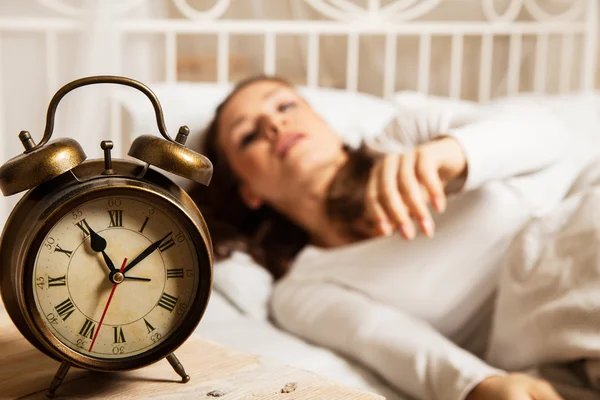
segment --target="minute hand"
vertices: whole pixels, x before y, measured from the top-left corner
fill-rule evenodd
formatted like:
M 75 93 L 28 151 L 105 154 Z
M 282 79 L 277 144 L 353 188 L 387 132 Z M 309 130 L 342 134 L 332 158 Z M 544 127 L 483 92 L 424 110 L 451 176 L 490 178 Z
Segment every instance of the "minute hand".
M 156 250 L 161 245 L 164 240 L 172 234 L 172 232 L 170 232 L 162 238 L 157 241 L 153 243 L 149 246 L 143 251 L 127 265 L 122 272 L 124 274 L 127 272 Z

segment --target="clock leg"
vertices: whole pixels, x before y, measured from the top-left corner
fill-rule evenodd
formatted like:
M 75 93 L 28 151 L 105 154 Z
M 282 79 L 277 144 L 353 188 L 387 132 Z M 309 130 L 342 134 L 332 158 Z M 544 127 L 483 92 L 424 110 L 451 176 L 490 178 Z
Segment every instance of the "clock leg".
M 61 384 L 71 366 L 69 362 L 63 361 L 61 364 L 46 393 L 46 396 L 51 398 L 55 396 L 55 391 Z
M 178 375 L 179 374 L 182 378 L 182 383 L 186 383 L 190 380 L 190 376 L 186 374 L 185 370 L 183 366 L 175 355 L 174 353 L 170 354 L 166 358 Z

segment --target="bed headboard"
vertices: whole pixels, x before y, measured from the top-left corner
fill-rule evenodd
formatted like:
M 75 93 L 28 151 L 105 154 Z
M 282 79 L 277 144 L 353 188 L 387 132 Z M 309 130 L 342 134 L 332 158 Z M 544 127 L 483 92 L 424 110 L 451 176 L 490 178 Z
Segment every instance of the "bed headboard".
M 407 66 L 406 58 L 415 60 L 414 83 L 410 89 L 428 94 L 434 76 L 441 71 L 431 66 L 433 62 L 447 65 L 447 86 L 445 93 L 439 90 L 437 94 L 484 101 L 492 97 L 493 72 L 502 77 L 506 94 L 511 95 L 526 89 L 541 93 L 593 88 L 596 77 L 596 55 L 598 44 L 598 3 L 593 0 L 371 0 L 308 0 L 291 2 L 292 20 L 221 20 L 231 6 L 229 0 L 216 1 L 213 7 L 202 11 L 192 8 L 186 0 L 174 0 L 173 4 L 182 17 L 175 22 L 154 24 L 129 28 L 139 32 L 153 32 L 165 35 L 165 80 L 177 81 L 176 37 L 183 34 L 210 34 L 216 36 L 217 81 L 225 82 L 230 80 L 230 42 L 236 36 L 262 36 L 262 59 L 255 63 L 254 72 L 277 73 L 278 41 L 288 36 L 296 36 L 298 50 L 303 56 L 304 77 L 298 81 L 309 86 L 320 86 L 320 72 L 323 67 L 321 43 L 332 37 L 340 38 L 336 46 L 329 46 L 328 51 L 338 51 L 340 56 L 335 59 L 344 81 L 334 83 L 349 90 L 358 90 L 361 77 L 374 73 L 372 68 L 363 68 L 363 52 L 371 44 L 381 50 L 376 54 L 367 52 L 377 60 L 368 67 L 375 66 L 381 75 L 379 88 L 368 88 L 375 93 L 386 97 L 408 85 L 396 82 Z M 463 79 L 477 80 L 476 94 L 462 93 Z M 521 78 L 528 73 L 533 76 L 531 87 L 522 87 Z M 408 49 L 407 39 L 413 39 L 416 49 L 412 54 Z M 465 57 L 467 42 L 471 53 L 478 53 L 476 57 Z M 468 73 L 464 74 L 466 58 L 470 61 Z M 433 47 L 436 40 L 443 40 L 437 50 Z M 496 64 L 499 58 L 504 58 L 506 65 Z M 557 82 L 549 82 L 551 74 Z M 552 90 L 549 83 L 556 83 Z
M 46 108 L 50 98 L 63 83 L 87 74 L 112 73 L 126 75 L 145 81 L 208 80 L 225 83 L 253 73 L 292 75 L 294 82 L 311 86 L 331 86 L 389 96 L 400 90 L 414 90 L 425 93 L 484 101 L 497 96 L 529 91 L 545 93 L 597 88 L 597 67 L 599 5 L 597 0 L 243 0 L 117 0 L 78 2 L 63 0 L 0 0 L 0 157 L 2 162 L 20 152 L 19 143 L 13 140 L 19 130 L 29 128 L 36 139 L 43 130 Z M 90 52 L 99 54 L 92 66 L 72 62 L 74 42 L 87 34 Z M 8 203 L 1 199 L 0 226 L 8 212 Z M 139 57 L 133 62 L 128 41 L 135 41 Z M 28 55 L 33 60 L 29 63 L 8 62 Z M 99 104 L 97 98 L 89 114 L 97 117 Z M 28 37 L 27 45 L 10 43 L 20 37 Z M 77 129 L 65 126 L 61 131 L 67 136 Z M 113 53 L 104 45 L 109 42 L 118 45 Z M 87 4 L 91 9 L 82 10 L 73 4 Z M 93 128 L 99 124 L 90 117 L 86 120 Z M 100 61 L 108 68 L 98 71 Z M 29 84 L 29 90 L 16 90 Z M 91 132 L 89 141 L 97 143 Z
M 216 65 L 216 81 L 229 82 L 232 65 L 236 62 L 233 43 L 241 37 L 257 37 L 263 43 L 252 50 L 262 53 L 260 62 L 254 62 L 253 72 L 277 73 L 279 51 L 277 43 L 290 37 L 297 38 L 296 49 L 301 55 L 306 84 L 312 86 L 321 84 L 320 71 L 323 67 L 323 42 L 338 37 L 344 44 L 336 48 L 346 54 L 335 61 L 344 75 L 344 88 L 357 91 L 362 76 L 373 72 L 360 69 L 366 42 L 382 50 L 376 57 L 382 76 L 379 95 L 390 95 L 399 88 L 397 77 L 406 65 L 398 62 L 406 55 L 417 62 L 414 90 L 426 93 L 430 90 L 433 63 L 448 63 L 448 88 L 445 94 L 457 98 L 466 96 L 461 92 L 467 40 L 477 39 L 477 61 L 477 100 L 485 100 L 491 97 L 492 72 L 497 72 L 505 76 L 506 95 L 519 92 L 524 63 L 530 63 L 534 77 L 531 89 L 537 92 L 547 92 L 551 68 L 559 81 L 554 91 L 593 88 L 595 83 L 598 42 L 598 2 L 594 0 L 250 0 L 243 3 L 229 0 L 131 0 L 109 1 L 117 19 L 109 28 L 125 41 L 129 38 L 154 38 L 155 51 L 163 52 L 164 81 L 171 82 L 179 80 L 178 73 L 186 64 L 195 64 L 189 57 L 182 57 L 181 42 L 194 36 L 197 40 L 214 37 L 213 53 Z M 59 84 L 58 51 L 63 34 L 89 29 L 87 17 L 68 0 L 29 0 L 48 11 L 44 16 L 0 17 L 0 38 L 16 33 L 37 33 L 43 42 L 47 90 L 53 92 Z M 399 42 L 414 37 L 417 51 L 414 55 L 399 51 Z M 162 8 L 157 16 L 141 17 L 133 12 L 142 6 Z M 449 60 L 442 60 L 435 53 L 436 39 L 446 39 L 444 54 Z M 506 65 L 496 64 L 500 49 L 506 50 Z M 280 18 L 265 15 L 269 9 L 281 9 Z M 240 19 L 238 9 L 251 9 Z M 125 63 L 127 58 L 120 54 L 118 62 Z

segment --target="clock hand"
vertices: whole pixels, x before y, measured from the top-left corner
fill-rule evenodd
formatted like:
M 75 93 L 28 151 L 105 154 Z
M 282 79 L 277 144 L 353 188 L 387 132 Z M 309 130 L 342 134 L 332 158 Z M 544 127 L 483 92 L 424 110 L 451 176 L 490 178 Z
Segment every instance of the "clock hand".
M 149 246 L 132 261 L 129 264 L 123 271 L 123 274 L 127 272 L 136 265 L 148 256 L 157 249 L 166 238 L 172 234 L 172 232 L 170 232 L 162 238 L 157 241 L 153 243 Z
M 89 230 L 90 234 L 90 241 L 92 250 L 96 252 L 101 252 L 107 266 L 111 272 L 116 271 L 114 264 L 110 258 L 105 251 L 107 244 L 106 240 L 95 232 L 90 226 L 85 219 L 83 221 Z
M 106 240 L 95 232 L 90 226 L 84 218 L 83 221 L 88 229 L 89 229 L 91 241 L 91 245 L 92 249 L 96 252 L 101 252 L 105 250 L 107 245 L 107 244 Z
M 127 280 L 145 281 L 150 281 L 152 280 L 148 278 L 134 277 L 124 276 L 124 279 Z
M 111 272 L 114 271 L 116 271 L 116 266 L 115 268 L 114 264 L 110 258 L 106 253 L 107 252 L 102 251 L 102 254 L 106 264 Z
M 114 283 L 108 299 L 106 305 L 104 309 L 97 329 L 95 333 L 92 341 L 88 351 L 91 352 L 103 322 L 105 316 L 112 299 L 113 295 L 118 284 L 119 283 Z M 119 271 L 121 273 L 123 273 L 124 268 L 127 261 L 127 258 L 125 258 Z

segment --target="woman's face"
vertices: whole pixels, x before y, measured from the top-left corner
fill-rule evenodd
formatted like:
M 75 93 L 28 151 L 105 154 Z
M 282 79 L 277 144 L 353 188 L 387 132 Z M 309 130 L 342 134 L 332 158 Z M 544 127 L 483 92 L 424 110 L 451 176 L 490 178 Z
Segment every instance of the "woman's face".
M 243 88 L 230 99 L 222 110 L 218 128 L 218 144 L 223 151 L 230 166 L 241 182 L 240 191 L 243 198 L 250 207 L 256 208 L 267 202 L 274 204 L 314 190 L 315 182 L 319 182 L 319 175 L 325 172 L 328 166 L 338 165 L 345 156 L 340 136 L 333 132 L 325 122 L 299 95 L 294 89 L 278 82 L 270 81 L 258 81 Z

